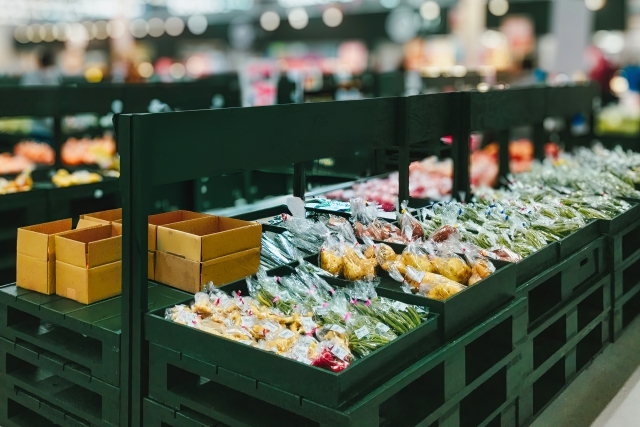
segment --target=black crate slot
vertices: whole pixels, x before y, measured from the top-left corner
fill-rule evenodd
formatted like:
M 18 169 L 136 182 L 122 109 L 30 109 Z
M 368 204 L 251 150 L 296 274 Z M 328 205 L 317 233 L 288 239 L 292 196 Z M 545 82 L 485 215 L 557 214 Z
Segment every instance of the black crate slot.
M 577 308 L 578 318 L 578 332 L 582 330 L 601 314 L 603 313 L 605 306 L 604 308 L 603 288 L 598 288 L 579 303 Z
M 507 368 L 504 367 L 473 391 L 460 402 L 460 427 L 475 427 L 480 424 L 502 405 L 506 402 L 507 396 Z
M 501 427 L 501 415 L 498 415 L 488 423 L 487 422 L 486 427 Z
M 640 291 L 622 306 L 622 328 L 626 328 L 640 313 Z
M 529 301 L 529 324 L 532 324 L 539 319 L 545 314 L 562 302 L 561 273 L 558 273 L 545 281 L 533 289 L 528 293 Z
M 5 399 L 1 402 L 7 407 L 0 409 L 0 421 L 4 422 L 3 418 L 6 417 L 7 427 L 17 426 L 18 427 L 55 427 L 56 424 L 34 411 L 24 406 L 10 398 Z M 6 415 L 1 413 L 6 411 Z
M 625 294 L 631 290 L 637 285 L 640 284 L 640 276 L 638 272 L 640 268 L 640 259 L 626 268 L 623 272 L 623 293 Z
M 512 352 L 513 348 L 512 343 L 512 319 L 508 318 L 488 331 L 465 347 L 466 379 L 466 385 L 470 384 Z
M 563 357 L 555 364 L 533 384 L 533 413 L 536 414 L 548 404 L 554 397 L 566 384 L 565 373 L 565 360 Z
M 567 334 L 566 330 L 567 326 L 566 321 L 566 316 L 563 316 L 550 325 L 536 336 L 533 340 L 533 353 L 534 369 L 536 369 L 540 366 L 565 345 L 567 341 Z
M 622 253 L 623 259 L 626 259 L 632 255 L 640 249 L 638 243 L 640 240 L 640 227 L 638 227 L 625 234 L 622 238 Z
M 167 386 L 169 391 L 184 401 L 192 402 L 220 416 L 236 421 L 245 425 L 256 426 L 270 426 L 278 419 L 277 425 L 305 426 L 312 427 L 320 425 L 308 419 L 246 394 L 169 364 L 167 368 Z M 238 410 L 236 402 L 244 402 L 251 411 Z M 196 410 L 195 408 L 180 404 L 180 410 Z
M 407 427 L 417 425 L 445 403 L 444 377 L 444 361 L 405 387 L 398 393 L 381 404 L 379 408 L 380 426 L 389 427 Z
M 15 335 L 26 341 L 60 354 L 61 356 L 76 360 L 89 362 L 89 364 L 100 364 L 102 361 L 102 341 L 92 338 L 58 325 L 44 321 L 27 313 L 13 307 L 7 306 L 7 325 Z
M 589 363 L 599 352 L 603 347 L 602 326 L 600 324 L 590 332 L 578 343 L 576 351 L 576 368 L 578 372 Z
M 7 375 L 13 382 L 27 386 L 50 398 L 56 403 L 78 413 L 85 414 L 90 418 L 97 420 L 103 420 L 103 402 L 102 397 L 98 394 L 20 359 L 8 353 L 6 356 Z M 114 425 L 117 424 L 117 415 L 115 420 L 111 420 Z M 106 414 L 107 416 L 115 414 Z

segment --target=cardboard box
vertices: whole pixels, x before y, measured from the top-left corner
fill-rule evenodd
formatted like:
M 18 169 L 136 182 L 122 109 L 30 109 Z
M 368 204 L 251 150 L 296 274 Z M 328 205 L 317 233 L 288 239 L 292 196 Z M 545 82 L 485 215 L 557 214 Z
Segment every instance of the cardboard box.
M 56 294 L 56 260 L 55 241 L 54 237 L 58 234 L 72 230 L 71 218 L 58 221 L 18 228 L 18 236 L 16 268 L 16 286 L 47 295 Z
M 148 251 L 148 279 L 153 280 L 155 279 L 155 260 L 156 252 Z
M 156 233 L 157 227 L 200 218 L 212 217 L 211 215 L 182 210 L 175 211 L 152 215 L 148 216 L 148 251 L 156 251 Z
M 62 297 L 74 300 L 83 304 L 89 304 L 113 297 L 121 294 L 122 290 L 122 260 L 92 268 L 82 268 L 56 260 L 56 278 L 58 285 L 56 290 L 56 294 Z
M 86 220 L 100 223 L 105 224 L 109 224 L 115 221 L 122 221 L 122 208 L 117 208 L 119 209 L 115 209 L 86 214 L 80 216 L 80 220 Z
M 260 264 L 260 248 L 253 248 L 248 250 L 236 253 L 204 262 L 197 262 L 167 253 L 156 251 L 155 280 L 181 290 L 195 294 L 201 290 L 206 283 L 213 282 L 217 287 L 254 274 L 258 271 Z
M 260 248 L 261 242 L 262 226 L 257 223 L 216 216 L 212 216 L 158 227 L 157 232 L 157 251 L 173 254 L 195 262 L 204 262 L 254 248 Z
M 17 248 L 16 281 L 18 287 L 49 295 L 55 294 L 55 241 L 54 237 L 58 234 L 72 230 L 72 219 L 66 219 L 17 229 Z
M 122 226 L 118 224 L 105 224 L 96 227 L 77 230 L 59 235 L 55 237 L 56 257 L 56 294 L 82 303 L 88 304 L 121 294 L 122 282 Z

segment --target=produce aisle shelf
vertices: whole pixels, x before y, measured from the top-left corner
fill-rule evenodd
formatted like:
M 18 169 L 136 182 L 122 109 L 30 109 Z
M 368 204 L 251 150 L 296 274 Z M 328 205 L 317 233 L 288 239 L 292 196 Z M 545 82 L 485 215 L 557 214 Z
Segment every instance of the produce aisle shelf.
M 542 87 L 475 93 L 456 93 L 329 103 L 159 114 L 124 114 L 116 121 L 122 161 L 121 189 L 123 212 L 123 296 L 85 307 L 55 296 L 38 295 L 9 285 L 0 288 L 0 375 L 5 385 L 0 391 L 0 424 L 13 426 L 52 425 L 140 426 L 157 427 L 301 425 L 305 426 L 527 427 L 546 406 L 591 363 L 640 311 L 640 282 L 631 275 L 640 258 L 638 205 L 610 221 L 594 220 L 558 242 L 551 243 L 518 263 L 497 268 L 490 279 L 464 291 L 473 296 L 494 284 L 501 297 L 490 299 L 491 291 L 470 302 L 477 306 L 436 309 L 415 329 L 338 374 L 320 370 L 164 319 L 166 309 L 192 301 L 193 296 L 148 280 L 147 225 L 152 188 L 178 182 L 242 171 L 293 167 L 294 196 L 307 196 L 305 163 L 319 158 L 334 157 L 349 150 L 372 150 L 397 153 L 401 200 L 408 197 L 408 167 L 412 148 L 437 150 L 442 136 L 453 135 L 454 194 L 468 197 L 468 134 L 473 130 L 495 130 L 504 137 L 510 128 L 523 125 L 538 126 L 546 116 L 566 117 L 591 110 L 594 85 L 561 88 Z M 285 197 L 250 207 L 225 211 L 228 215 L 254 221 L 287 212 Z M 217 157 L 204 156 L 214 128 L 220 153 Z M 191 139 L 188 149 L 175 152 L 175 142 L 188 133 Z M 460 328 L 447 329 L 447 318 L 459 321 Z M 242 281 L 227 285 L 231 290 L 244 285 Z M 558 109 L 553 100 L 562 99 L 565 105 Z M 303 134 L 306 142 L 295 144 Z

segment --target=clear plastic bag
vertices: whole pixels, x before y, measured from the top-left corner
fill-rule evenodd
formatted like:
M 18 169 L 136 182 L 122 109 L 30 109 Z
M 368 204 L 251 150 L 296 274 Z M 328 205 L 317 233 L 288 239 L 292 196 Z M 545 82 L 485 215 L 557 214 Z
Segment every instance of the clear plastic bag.
M 422 225 L 408 210 L 408 201 L 403 201 L 401 205 L 401 212 L 399 220 L 399 224 L 404 236 L 410 241 L 424 238 L 424 230 Z

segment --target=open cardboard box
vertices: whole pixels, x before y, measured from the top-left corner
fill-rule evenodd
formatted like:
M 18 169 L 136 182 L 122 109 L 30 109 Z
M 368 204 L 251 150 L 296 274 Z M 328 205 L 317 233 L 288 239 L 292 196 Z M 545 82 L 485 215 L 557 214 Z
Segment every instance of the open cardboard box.
M 155 280 L 184 291 L 194 294 L 202 290 L 204 285 L 211 282 L 218 286 L 233 282 L 257 273 L 260 265 L 260 247 L 216 258 L 205 262 L 197 262 L 164 252 L 157 251 L 155 262 Z
M 162 226 L 195 219 L 210 217 L 211 215 L 189 211 L 182 210 L 175 211 L 152 215 L 148 216 L 148 250 L 152 252 L 156 250 L 156 235 L 158 226 Z
M 56 260 L 55 245 L 55 236 L 72 230 L 72 219 L 66 219 L 17 229 L 17 248 L 16 283 L 18 287 L 49 295 L 56 293 L 56 281 L 55 264 Z
M 196 219 L 157 227 L 157 250 L 163 252 L 175 255 L 196 262 L 205 262 L 229 255 L 255 248 L 260 248 L 261 242 L 262 227 L 258 223 L 216 216 Z
M 115 222 L 122 223 L 122 208 L 117 208 L 119 209 L 114 209 L 87 214 L 81 215 L 78 224 L 76 228 L 79 229 L 86 228 L 97 224 L 109 224 Z
M 121 294 L 122 250 L 122 227 L 119 223 L 101 225 L 96 227 L 82 229 L 56 236 L 55 235 L 56 258 L 56 294 L 82 303 L 88 304 Z

